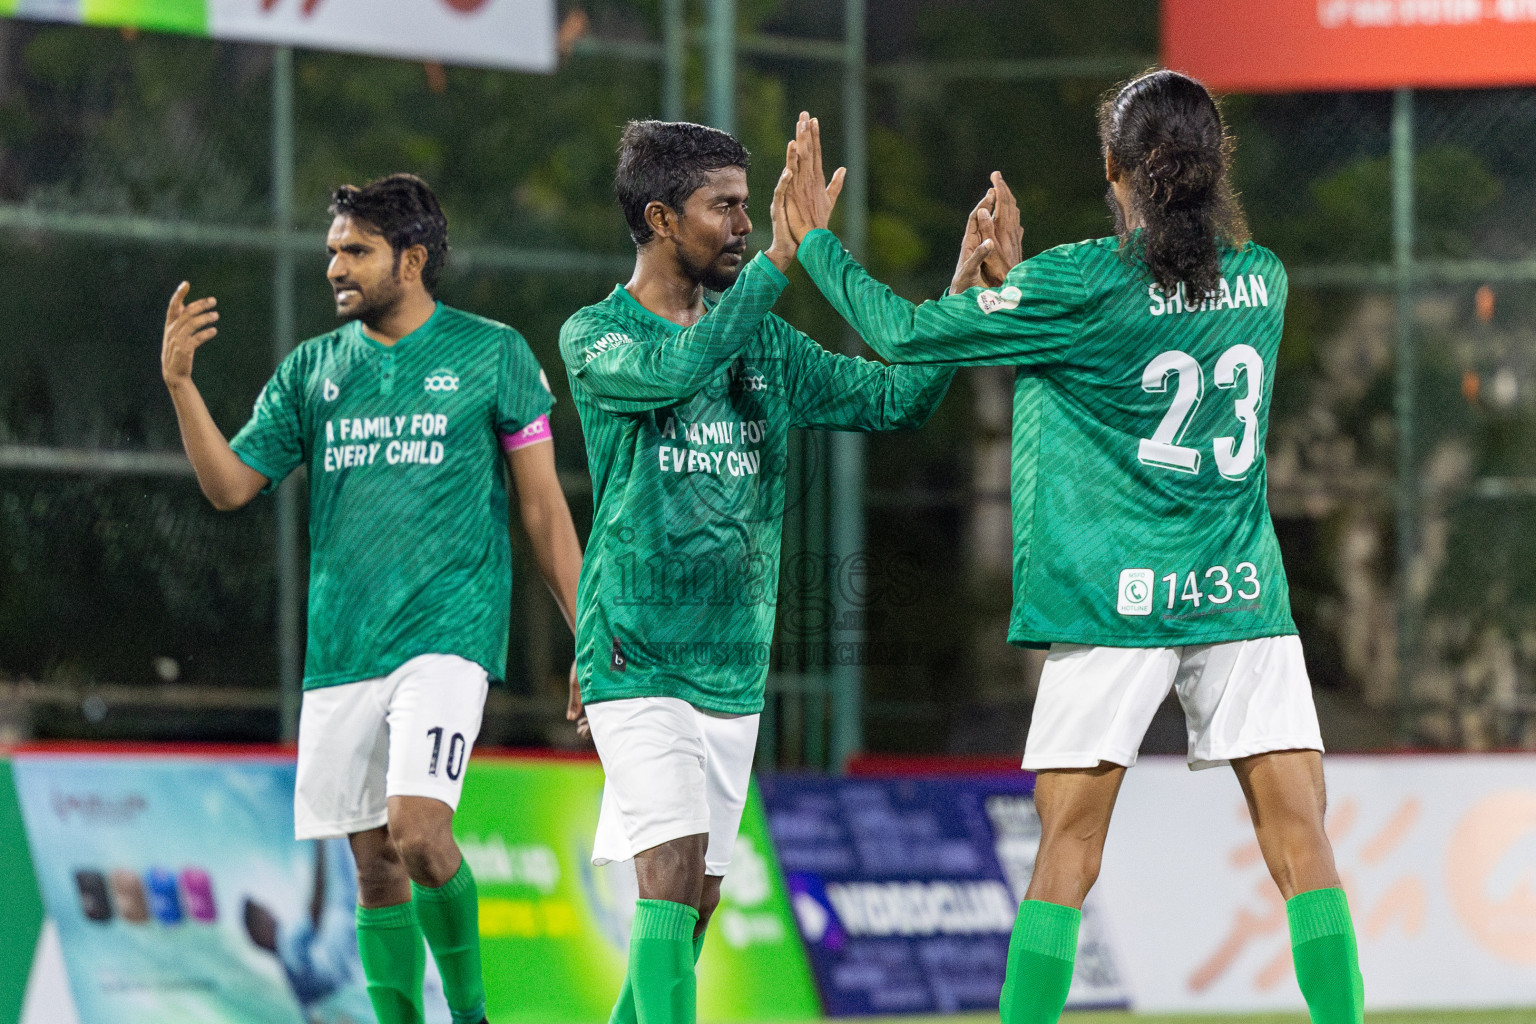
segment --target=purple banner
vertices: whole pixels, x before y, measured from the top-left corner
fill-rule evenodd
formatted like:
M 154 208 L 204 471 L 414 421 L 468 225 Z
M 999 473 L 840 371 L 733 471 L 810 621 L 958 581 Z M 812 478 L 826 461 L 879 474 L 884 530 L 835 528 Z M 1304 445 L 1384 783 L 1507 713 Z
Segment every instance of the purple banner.
M 767 776 L 759 779 L 773 837 L 790 890 L 792 904 L 829 1014 L 943 1013 L 995 1009 L 1003 982 L 1009 936 L 1039 848 L 1039 822 L 1032 801 L 1032 776 L 1022 772 L 1005 775 L 950 778 L 828 778 L 812 776 Z M 1071 1006 L 1126 1006 L 1129 1000 L 1092 903 L 1086 909 Z

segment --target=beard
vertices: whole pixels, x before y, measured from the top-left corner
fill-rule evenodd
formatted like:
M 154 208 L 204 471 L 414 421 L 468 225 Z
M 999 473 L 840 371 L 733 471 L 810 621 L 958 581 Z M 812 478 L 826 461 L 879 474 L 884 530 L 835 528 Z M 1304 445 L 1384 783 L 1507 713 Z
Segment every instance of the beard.
M 349 286 L 359 292 L 360 298 L 354 306 L 345 311 L 338 309 L 338 317 L 343 322 L 358 320 L 371 327 L 391 314 L 400 302 L 402 290 L 396 281 L 393 287 L 381 283 L 377 288 L 364 291 L 354 284 Z
M 679 250 L 679 260 L 686 275 L 710 291 L 721 292 L 728 290 L 736 281 L 745 265 L 745 260 L 732 267 L 723 267 L 719 265 L 720 258 L 727 253 L 734 253 L 744 256 L 745 246 L 738 248 L 727 248 L 716 253 L 706 261 L 696 260 L 687 252 Z

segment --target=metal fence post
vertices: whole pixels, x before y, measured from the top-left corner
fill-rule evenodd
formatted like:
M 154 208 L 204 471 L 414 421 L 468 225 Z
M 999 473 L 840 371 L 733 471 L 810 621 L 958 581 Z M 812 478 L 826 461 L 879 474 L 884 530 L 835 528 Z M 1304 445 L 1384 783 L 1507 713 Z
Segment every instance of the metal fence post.
M 296 329 L 295 255 L 287 237 L 294 224 L 295 135 L 293 52 L 290 47 L 275 47 L 273 53 L 271 174 L 273 226 L 279 237 L 274 256 L 272 345 L 274 364 L 281 362 L 293 348 Z M 296 739 L 302 691 L 303 627 L 301 622 L 303 581 L 299 559 L 300 537 L 299 482 L 291 476 L 280 487 L 276 496 L 277 647 L 281 698 L 281 738 L 287 742 Z
M 834 616 L 830 665 L 832 716 L 830 767 L 840 772 L 863 745 L 863 688 L 862 641 L 865 635 L 866 589 L 858 563 L 865 546 L 864 493 L 865 437 L 855 432 L 834 432 L 831 436 L 831 562 L 837 571 L 831 580 Z M 846 179 L 840 202 L 843 212 L 843 240 L 851 252 L 862 260 L 866 255 L 868 210 L 865 39 L 865 0 L 845 0 L 843 103 Z M 844 337 L 844 352 L 857 355 L 861 340 L 850 331 Z
M 713 126 L 728 133 L 735 134 L 736 0 L 710 0 L 708 39 L 708 82 L 710 119 Z
M 1413 684 L 1417 662 L 1419 625 L 1428 580 L 1420 580 L 1416 570 L 1418 486 L 1415 444 L 1416 360 L 1414 329 L 1414 110 L 1412 89 L 1398 89 L 1394 95 L 1391 135 L 1393 265 L 1395 280 L 1395 411 L 1397 424 L 1396 567 L 1398 598 L 1398 652 L 1397 723 L 1401 741 L 1411 741 Z
M 685 93 L 686 51 L 686 39 L 683 0 L 663 0 L 661 29 L 663 53 L 662 116 L 666 121 L 679 121 L 684 118 L 686 103 Z

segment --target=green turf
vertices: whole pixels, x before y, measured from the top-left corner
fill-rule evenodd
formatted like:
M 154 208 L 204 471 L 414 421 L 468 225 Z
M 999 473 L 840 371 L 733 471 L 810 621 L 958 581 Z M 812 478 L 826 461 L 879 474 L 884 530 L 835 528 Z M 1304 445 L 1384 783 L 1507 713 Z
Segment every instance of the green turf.
M 1117 1012 L 1069 1012 L 1062 1017 L 1062 1024 L 1308 1024 L 1305 1014 L 1192 1014 L 1164 1015 Z M 1447 1011 L 1417 1011 L 1367 1012 L 1366 1024 L 1536 1024 L 1536 1009 L 1511 1009 L 1505 1010 Z M 986 1024 L 997 1021 L 997 1014 L 961 1014 L 948 1016 L 918 1017 L 864 1018 L 860 1024 Z

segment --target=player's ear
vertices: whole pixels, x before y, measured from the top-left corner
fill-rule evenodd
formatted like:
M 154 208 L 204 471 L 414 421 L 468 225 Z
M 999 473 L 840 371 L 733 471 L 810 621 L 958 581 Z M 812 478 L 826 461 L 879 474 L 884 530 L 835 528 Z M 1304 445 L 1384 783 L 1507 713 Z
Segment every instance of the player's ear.
M 644 219 L 656 237 L 671 237 L 676 234 L 678 215 L 670 206 L 658 200 L 654 200 L 648 203 L 644 211 Z
M 423 270 L 428 259 L 428 252 L 424 245 L 418 244 L 410 247 L 402 253 L 400 263 L 402 280 L 406 282 L 416 282 L 421 280 Z
M 1107 151 L 1105 152 L 1105 172 L 1106 180 L 1111 183 L 1118 181 L 1121 171 L 1114 159 L 1113 154 Z

